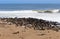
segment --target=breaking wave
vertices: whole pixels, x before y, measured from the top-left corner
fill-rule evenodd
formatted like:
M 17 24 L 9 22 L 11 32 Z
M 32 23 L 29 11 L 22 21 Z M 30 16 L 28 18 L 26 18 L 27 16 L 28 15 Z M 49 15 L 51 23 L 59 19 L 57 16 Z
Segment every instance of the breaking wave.
M 37 10 L 16 10 L 16 11 L 0 11 L 0 16 L 1 18 L 9 18 L 9 17 L 11 18 L 11 17 L 14 18 L 14 17 L 23 18 L 25 17 L 25 18 L 31 17 L 32 18 L 44 19 L 44 20 L 48 20 L 48 21 L 57 21 L 57 22 L 60 22 L 60 13 L 57 13 L 57 11 L 60 11 L 56 9 L 55 10 L 51 10 L 51 11 L 55 11 L 53 13 L 50 13 L 48 12 L 48 13 L 45 13 L 43 12 L 43 13 L 40 13 Z M 45 10 L 44 11 L 45 11 Z M 55 12 L 56 11 L 56 12 Z

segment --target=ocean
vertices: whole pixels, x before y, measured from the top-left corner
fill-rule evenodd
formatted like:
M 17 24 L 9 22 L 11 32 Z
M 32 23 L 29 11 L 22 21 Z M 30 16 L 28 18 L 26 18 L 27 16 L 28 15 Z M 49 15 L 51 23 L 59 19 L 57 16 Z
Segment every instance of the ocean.
M 22 17 L 27 18 L 29 17 L 34 18 L 41 19 L 51 21 L 55 21 L 60 23 L 60 12 L 58 13 L 39 13 L 36 11 L 33 10 L 42 10 L 55 9 L 60 9 L 60 4 L 0 4 L 0 17 L 3 18 L 15 18 L 13 17 L 24 18 Z
M 0 4 L 0 10 L 9 10 L 7 11 L 12 10 L 38 10 L 51 9 L 60 9 L 60 4 Z

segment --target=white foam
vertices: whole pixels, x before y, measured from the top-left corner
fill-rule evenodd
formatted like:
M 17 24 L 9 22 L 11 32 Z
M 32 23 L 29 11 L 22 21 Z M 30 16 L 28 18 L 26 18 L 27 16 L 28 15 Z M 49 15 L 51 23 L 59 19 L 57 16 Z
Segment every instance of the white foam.
M 20 11 L 0 11 L 0 17 L 12 17 L 12 18 L 16 17 L 20 18 L 24 17 L 28 18 L 29 17 L 35 18 L 42 19 L 50 21 L 55 21 L 60 22 L 60 13 L 38 13 L 37 11 L 27 10 L 22 10 Z
M 52 11 L 54 13 L 58 13 L 59 11 L 59 9 L 52 9 L 54 10 L 49 10 Z

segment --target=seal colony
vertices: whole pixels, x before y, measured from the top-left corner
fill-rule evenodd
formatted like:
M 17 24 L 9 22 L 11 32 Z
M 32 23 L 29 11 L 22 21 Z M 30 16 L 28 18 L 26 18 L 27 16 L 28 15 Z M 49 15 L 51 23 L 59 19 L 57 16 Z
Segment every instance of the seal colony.
M 0 20 L 5 22 L 6 23 L 10 25 L 14 24 L 18 27 L 19 26 L 24 27 L 26 30 L 27 26 L 29 28 L 33 28 L 35 30 L 45 30 L 45 29 L 49 30 L 50 28 L 50 30 L 59 31 L 60 29 L 60 23 L 51 21 L 43 20 L 43 19 L 31 18 L 20 18 L 14 17 L 16 18 L 0 18 Z

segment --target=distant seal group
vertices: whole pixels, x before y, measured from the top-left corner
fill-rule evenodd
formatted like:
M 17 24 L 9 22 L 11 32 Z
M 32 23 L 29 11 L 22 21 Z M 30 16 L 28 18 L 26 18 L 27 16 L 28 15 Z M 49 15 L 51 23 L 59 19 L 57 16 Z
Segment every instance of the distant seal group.
M 59 31 L 60 30 L 60 26 L 56 26 L 59 25 L 60 25 L 60 23 L 56 22 L 48 21 L 42 19 L 30 18 L 20 18 L 14 17 L 16 18 L 1 18 L 1 20 L 5 20 L 8 24 L 9 22 L 16 25 L 17 26 L 25 26 L 26 29 L 26 27 L 31 28 L 31 27 L 35 30 L 43 30 L 47 29 L 47 30 L 51 29 L 57 31 Z

